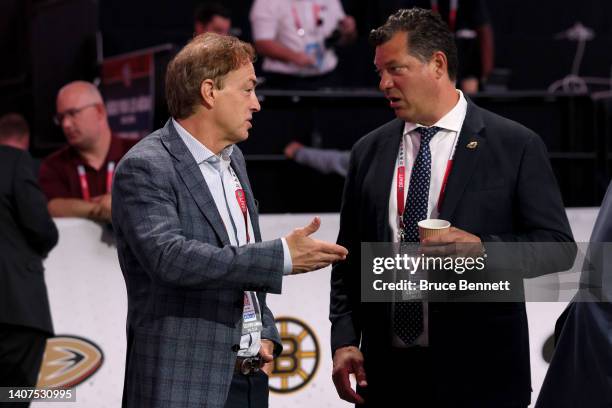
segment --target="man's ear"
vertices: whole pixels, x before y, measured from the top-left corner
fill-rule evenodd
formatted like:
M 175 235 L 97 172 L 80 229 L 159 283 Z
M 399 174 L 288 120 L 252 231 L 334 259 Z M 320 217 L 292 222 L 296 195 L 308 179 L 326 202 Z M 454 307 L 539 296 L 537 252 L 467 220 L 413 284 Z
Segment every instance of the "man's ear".
M 446 55 L 440 51 L 436 51 L 433 55 L 431 61 L 433 65 L 435 75 L 437 79 L 441 78 L 443 75 L 447 74 L 448 66 L 448 61 Z
M 215 90 L 214 81 L 210 79 L 206 79 L 201 83 L 200 90 L 201 95 L 203 102 L 205 106 L 210 107 L 214 106 L 215 96 Z
M 99 118 L 107 117 L 107 112 L 104 104 L 102 103 L 100 103 L 95 105 L 96 114 L 97 114 Z

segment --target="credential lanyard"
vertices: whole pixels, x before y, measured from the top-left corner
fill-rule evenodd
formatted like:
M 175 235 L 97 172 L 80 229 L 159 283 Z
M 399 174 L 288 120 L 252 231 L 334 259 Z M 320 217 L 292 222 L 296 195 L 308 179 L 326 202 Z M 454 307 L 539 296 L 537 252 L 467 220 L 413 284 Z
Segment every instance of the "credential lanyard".
M 292 14 L 294 22 L 295 27 L 299 36 L 301 37 L 305 35 L 305 31 L 295 5 L 296 4 L 292 4 Z M 320 15 L 321 10 L 321 6 L 317 4 L 313 4 L 312 7 L 313 16 L 315 23 L 317 27 L 321 26 L 323 22 L 322 21 Z
M 450 6 L 448 22 L 449 27 L 452 32 L 454 32 L 456 24 L 458 5 L 458 0 L 450 0 Z M 440 14 L 438 0 L 431 0 L 431 8 L 433 12 Z
M 255 292 L 251 291 L 245 291 L 244 296 L 242 335 L 262 331 L 262 322 L 260 305 Z M 246 195 L 239 181 L 239 180 L 231 166 L 229 166 L 229 170 L 234 182 L 235 188 L 235 195 L 244 219 L 246 235 L 246 244 L 250 243 L 250 237 L 248 225 L 248 208 L 246 202 Z
M 245 225 L 246 237 L 246 244 L 250 243 L 250 237 L 248 225 L 248 209 L 246 201 L 246 195 L 234 171 L 230 165 L 229 170 L 234 182 L 235 188 L 235 195 L 243 217 Z
M 91 197 L 90 191 L 86 175 L 86 171 L 84 165 L 78 165 L 77 169 L 83 200 L 90 201 Z M 112 182 L 115 168 L 115 164 L 113 161 L 109 161 L 107 165 L 106 178 L 106 193 L 110 193 L 112 188 Z
M 396 198 L 397 200 L 397 208 L 400 230 L 404 228 L 403 221 L 403 215 L 407 198 L 404 199 L 405 184 L 406 178 L 406 156 L 404 140 L 404 136 L 402 135 L 398 157 L 397 174 L 396 184 L 397 188 Z M 438 213 L 440 212 L 449 175 L 452 169 L 458 133 L 457 133 L 447 163 L 437 204 Z

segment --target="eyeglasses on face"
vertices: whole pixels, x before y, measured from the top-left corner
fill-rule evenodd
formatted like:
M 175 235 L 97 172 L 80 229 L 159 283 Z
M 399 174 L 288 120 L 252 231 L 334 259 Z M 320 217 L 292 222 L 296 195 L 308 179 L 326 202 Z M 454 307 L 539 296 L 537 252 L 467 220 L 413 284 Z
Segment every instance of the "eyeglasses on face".
M 81 107 L 69 109 L 63 112 L 59 112 L 54 115 L 53 120 L 56 125 L 60 126 L 66 117 L 74 118 L 76 116 L 81 112 L 87 108 L 95 106 L 99 104 L 98 102 L 94 102 L 85 105 Z

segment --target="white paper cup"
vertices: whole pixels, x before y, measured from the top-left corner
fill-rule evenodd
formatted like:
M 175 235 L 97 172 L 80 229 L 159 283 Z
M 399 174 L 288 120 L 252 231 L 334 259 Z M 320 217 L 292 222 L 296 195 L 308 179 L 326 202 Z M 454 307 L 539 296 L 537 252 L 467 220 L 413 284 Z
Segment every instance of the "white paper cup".
M 440 219 L 426 219 L 418 222 L 420 240 L 431 237 L 446 234 L 449 230 L 452 224 L 448 221 Z

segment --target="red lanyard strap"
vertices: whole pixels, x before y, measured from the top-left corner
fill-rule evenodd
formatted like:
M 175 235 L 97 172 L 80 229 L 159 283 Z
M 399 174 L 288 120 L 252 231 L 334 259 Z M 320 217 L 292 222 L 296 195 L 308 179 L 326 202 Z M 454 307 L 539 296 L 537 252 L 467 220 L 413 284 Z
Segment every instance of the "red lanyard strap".
M 403 215 L 405 208 L 405 203 L 407 200 L 407 196 L 404 200 L 404 195 L 406 183 L 405 182 L 406 178 L 405 173 L 406 168 L 405 159 L 406 155 L 404 141 L 404 136 L 401 137 L 400 147 L 398 156 L 397 177 L 396 181 L 397 191 L 396 197 L 397 201 L 397 209 L 400 228 L 403 228 Z M 445 190 L 449 176 L 453 166 L 454 153 L 456 145 L 457 137 L 455 139 L 452 150 L 447 163 L 443 180 L 438 199 L 437 206 L 438 213 L 440 214 L 442 202 L 443 204 Z
M 112 184 L 115 166 L 115 163 L 112 161 L 110 161 L 107 166 L 106 188 L 106 192 L 109 193 L 112 191 Z
M 399 152 L 398 158 L 397 181 L 397 205 L 398 215 L 400 222 L 400 227 L 404 228 L 403 227 L 403 215 L 405 204 L 404 196 L 405 182 L 405 155 L 404 138 L 402 135 Z
M 85 169 L 83 165 L 78 165 L 77 168 L 83 200 L 88 201 L 90 200 L 90 193 L 87 179 Z
M 77 165 L 77 169 L 83 200 L 90 201 L 91 197 L 90 191 L 86 174 L 85 166 L 81 165 Z M 106 180 L 106 193 L 110 193 L 112 189 L 112 182 L 114 174 L 115 164 L 112 160 L 107 163 Z
M 240 184 L 239 180 L 231 167 L 229 167 L 230 172 L 233 178 L 235 186 L 235 195 L 239 206 L 242 213 L 245 225 L 246 236 L 246 240 L 247 244 L 250 243 L 250 237 L 248 225 L 248 209 L 246 201 L 246 195 Z
M 294 4 L 292 4 L 292 14 L 294 22 L 298 35 L 303 36 L 305 33 L 301 20 Z M 317 27 L 321 26 L 323 22 L 320 16 L 321 6 L 317 4 L 313 4 L 312 7 L 313 16 L 315 23 Z

